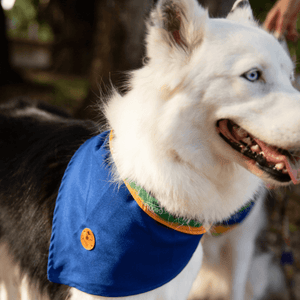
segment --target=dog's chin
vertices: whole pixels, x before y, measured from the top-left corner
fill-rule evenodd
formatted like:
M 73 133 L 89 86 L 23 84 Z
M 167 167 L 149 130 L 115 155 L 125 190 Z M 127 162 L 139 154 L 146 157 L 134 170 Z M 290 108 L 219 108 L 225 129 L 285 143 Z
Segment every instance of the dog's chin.
M 221 119 L 217 121 L 216 126 L 217 131 L 222 139 L 230 145 L 239 155 L 242 159 L 242 163 L 250 172 L 263 179 L 271 185 L 287 185 L 293 182 L 295 184 L 300 183 L 300 159 L 299 157 L 300 151 L 290 151 L 277 147 L 274 145 L 270 145 L 255 137 L 231 120 L 227 119 Z

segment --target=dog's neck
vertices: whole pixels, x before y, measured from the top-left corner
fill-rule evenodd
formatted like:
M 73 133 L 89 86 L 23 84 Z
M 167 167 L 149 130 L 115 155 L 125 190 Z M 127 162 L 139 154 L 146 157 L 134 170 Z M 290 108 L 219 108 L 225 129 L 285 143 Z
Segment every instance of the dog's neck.
M 189 219 L 195 219 L 205 224 L 217 222 L 227 218 L 252 198 L 262 184 L 261 180 L 236 163 L 213 157 L 209 158 L 211 167 L 204 170 L 187 161 L 168 148 L 167 144 L 162 141 L 155 130 L 153 112 L 155 108 L 146 101 L 140 102 L 141 93 L 135 89 L 122 97 L 116 93 L 105 110 L 111 127 L 114 131 L 113 148 L 113 162 L 115 166 L 115 179 L 120 181 L 124 178 L 135 182 L 146 190 L 151 192 L 164 208 L 172 214 Z M 208 160 L 204 153 L 202 160 Z

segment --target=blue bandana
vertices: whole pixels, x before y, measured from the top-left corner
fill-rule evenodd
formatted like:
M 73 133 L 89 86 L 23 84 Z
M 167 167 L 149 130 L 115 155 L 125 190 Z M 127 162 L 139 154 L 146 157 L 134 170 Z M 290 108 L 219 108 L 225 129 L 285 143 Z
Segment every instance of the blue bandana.
M 48 277 L 50 281 L 70 286 L 90 294 L 111 297 L 119 297 L 143 293 L 159 287 L 170 281 L 180 273 L 190 260 L 200 241 L 202 235 L 190 235 L 173 230 L 160 224 L 146 214 L 138 205 L 124 184 L 119 188 L 113 181 L 110 167 L 107 162 L 110 155 L 108 147 L 108 131 L 100 135 L 92 138 L 85 142 L 74 155 L 69 164 L 63 177 L 56 204 L 53 221 L 53 225 L 48 264 Z M 95 244 L 92 250 L 85 249 L 81 242 L 82 231 L 88 227 L 93 233 L 95 238 Z
M 178 275 L 188 263 L 197 247 L 202 236 L 183 233 L 169 228 L 160 224 L 144 212 L 140 207 L 124 184 L 119 187 L 113 181 L 111 167 L 108 163 L 110 155 L 108 144 L 108 131 L 90 139 L 80 147 L 72 158 L 64 174 L 57 199 L 54 213 L 53 224 L 48 263 L 48 277 L 50 281 L 70 286 L 90 294 L 108 297 L 123 297 L 143 293 L 159 287 L 170 281 Z M 247 206 L 222 224 L 226 226 L 240 223 L 250 211 L 254 202 Z

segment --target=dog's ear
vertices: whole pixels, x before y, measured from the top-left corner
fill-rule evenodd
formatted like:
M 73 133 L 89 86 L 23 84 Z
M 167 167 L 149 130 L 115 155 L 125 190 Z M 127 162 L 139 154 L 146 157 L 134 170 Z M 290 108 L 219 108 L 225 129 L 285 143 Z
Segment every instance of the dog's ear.
M 148 24 L 147 48 L 149 57 L 153 57 L 154 51 L 150 51 L 158 47 L 159 48 L 164 44 L 165 49 L 172 50 L 184 50 L 185 53 L 190 53 L 194 48 L 200 44 L 203 39 L 204 35 L 205 22 L 208 16 L 208 14 L 206 10 L 200 6 L 196 0 L 159 0 L 155 8 L 152 12 Z
M 248 0 L 236 0 L 231 10 L 227 16 L 227 19 L 230 20 L 236 21 L 242 23 L 247 23 L 252 25 L 256 25 L 256 23 L 253 16 L 252 10 L 250 4 Z

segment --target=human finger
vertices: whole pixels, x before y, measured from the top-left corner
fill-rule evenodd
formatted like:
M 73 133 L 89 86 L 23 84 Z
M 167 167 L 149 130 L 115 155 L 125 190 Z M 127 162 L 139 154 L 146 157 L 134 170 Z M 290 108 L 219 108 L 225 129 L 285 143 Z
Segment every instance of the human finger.
M 264 23 L 265 28 L 271 31 L 276 29 L 276 25 L 277 21 L 280 16 L 280 11 L 277 9 L 272 9 L 268 14 Z
M 296 24 L 290 24 L 287 28 L 287 32 L 286 37 L 287 39 L 292 41 L 294 42 L 298 40 L 299 36 L 298 32 L 296 28 Z

